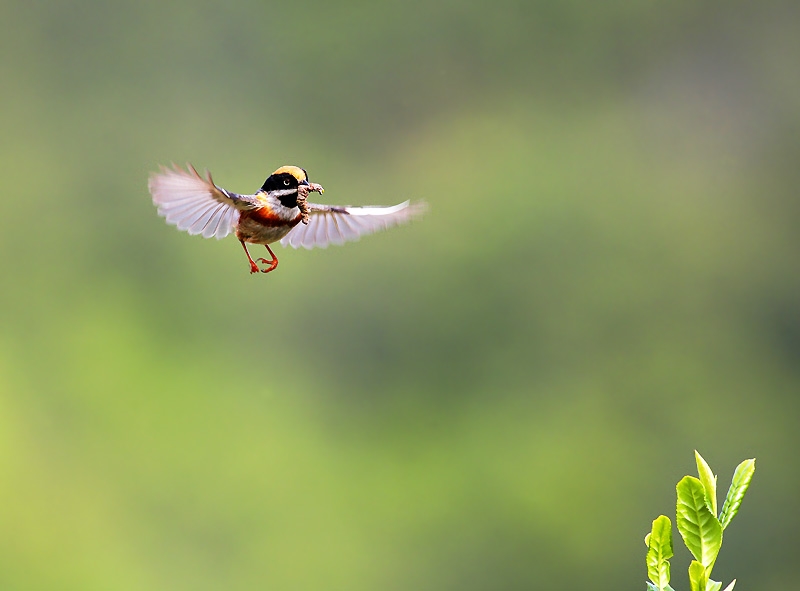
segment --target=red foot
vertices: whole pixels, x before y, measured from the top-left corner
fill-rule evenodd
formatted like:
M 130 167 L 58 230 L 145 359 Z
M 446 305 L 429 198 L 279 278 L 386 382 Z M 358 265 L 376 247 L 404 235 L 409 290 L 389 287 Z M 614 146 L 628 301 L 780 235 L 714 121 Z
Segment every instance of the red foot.
M 272 271 L 277 268 L 278 264 L 277 257 L 271 260 L 267 260 L 263 258 L 260 258 L 256 261 L 266 264 L 270 266 L 265 269 L 259 271 L 263 273 L 268 273 Z
M 262 273 L 268 273 L 274 270 L 278 265 L 278 259 L 267 244 L 265 246 L 273 259 L 269 260 L 262 258 L 257 259 L 257 261 L 269 265 L 265 270 L 261 270 L 251 257 L 244 241 L 240 239 L 240 242 L 248 258 L 250 265 L 250 274 L 261 272 Z

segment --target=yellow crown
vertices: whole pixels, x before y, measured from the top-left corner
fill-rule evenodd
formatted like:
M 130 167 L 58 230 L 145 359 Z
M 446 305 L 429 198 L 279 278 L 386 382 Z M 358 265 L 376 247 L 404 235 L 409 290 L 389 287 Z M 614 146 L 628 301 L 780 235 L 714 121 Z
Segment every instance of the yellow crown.
M 285 173 L 293 175 L 298 181 L 298 182 L 307 181 L 307 175 L 304 169 L 296 166 L 286 165 L 288 166 L 283 166 L 274 171 L 273 174 L 274 175 Z

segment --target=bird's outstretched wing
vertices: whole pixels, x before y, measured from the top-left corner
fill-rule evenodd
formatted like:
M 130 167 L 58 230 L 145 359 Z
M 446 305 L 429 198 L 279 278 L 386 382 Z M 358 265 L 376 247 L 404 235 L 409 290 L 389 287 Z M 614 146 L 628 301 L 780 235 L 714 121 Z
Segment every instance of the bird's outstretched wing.
M 316 247 L 326 248 L 330 244 L 341 244 L 345 242 L 358 240 L 362 236 L 404 223 L 421 214 L 427 207 L 426 202 L 411 203 L 407 201 L 391 207 L 352 207 L 332 206 L 309 203 L 310 213 L 309 223 L 296 225 L 281 241 L 282 246 L 302 247 L 309 249 Z
M 187 165 L 188 170 L 184 170 L 174 165 L 171 169 L 163 167 L 161 172 L 151 174 L 149 181 L 149 189 L 159 214 L 166 218 L 166 222 L 186 231 L 190 234 L 200 234 L 206 238 L 214 237 L 220 239 L 230 234 L 239 218 L 239 211 L 258 207 L 259 203 L 254 196 L 240 195 L 229 192 L 215 185 L 208 171 L 204 179 L 191 164 Z

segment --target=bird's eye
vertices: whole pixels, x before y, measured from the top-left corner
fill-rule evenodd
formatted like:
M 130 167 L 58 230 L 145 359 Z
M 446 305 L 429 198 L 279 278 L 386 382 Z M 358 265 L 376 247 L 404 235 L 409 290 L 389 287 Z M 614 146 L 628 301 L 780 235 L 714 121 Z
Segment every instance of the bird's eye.
M 290 186 L 290 181 L 289 179 L 285 179 L 284 181 L 284 185 L 288 186 L 289 184 Z

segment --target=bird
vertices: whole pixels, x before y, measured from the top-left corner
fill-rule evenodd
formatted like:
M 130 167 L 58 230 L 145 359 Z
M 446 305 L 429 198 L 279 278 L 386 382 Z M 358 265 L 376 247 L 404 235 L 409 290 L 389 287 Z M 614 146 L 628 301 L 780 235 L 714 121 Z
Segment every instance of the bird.
M 216 185 L 209 171 L 203 176 L 189 163 L 185 170 L 173 163 L 171 168 L 161 166 L 160 171 L 150 175 L 148 187 L 158 213 L 170 224 L 193 235 L 221 239 L 233 233 L 242 245 L 250 265 L 250 273 L 270 273 L 278 267 L 278 258 L 269 246 L 279 240 L 283 246 L 309 249 L 358 240 L 361 236 L 407 222 L 421 214 L 428 207 L 423 200 L 412 204 L 409 200 L 389 207 L 375 206 L 352 207 L 311 203 L 306 200 L 310 192 L 324 193 L 322 185 L 310 182 L 306 170 L 294 165 L 281 166 L 268 176 L 260 189 L 253 194 L 237 194 Z M 259 258 L 254 261 L 248 249 L 247 244 L 264 245 L 271 259 Z M 262 269 L 257 263 L 266 265 Z

